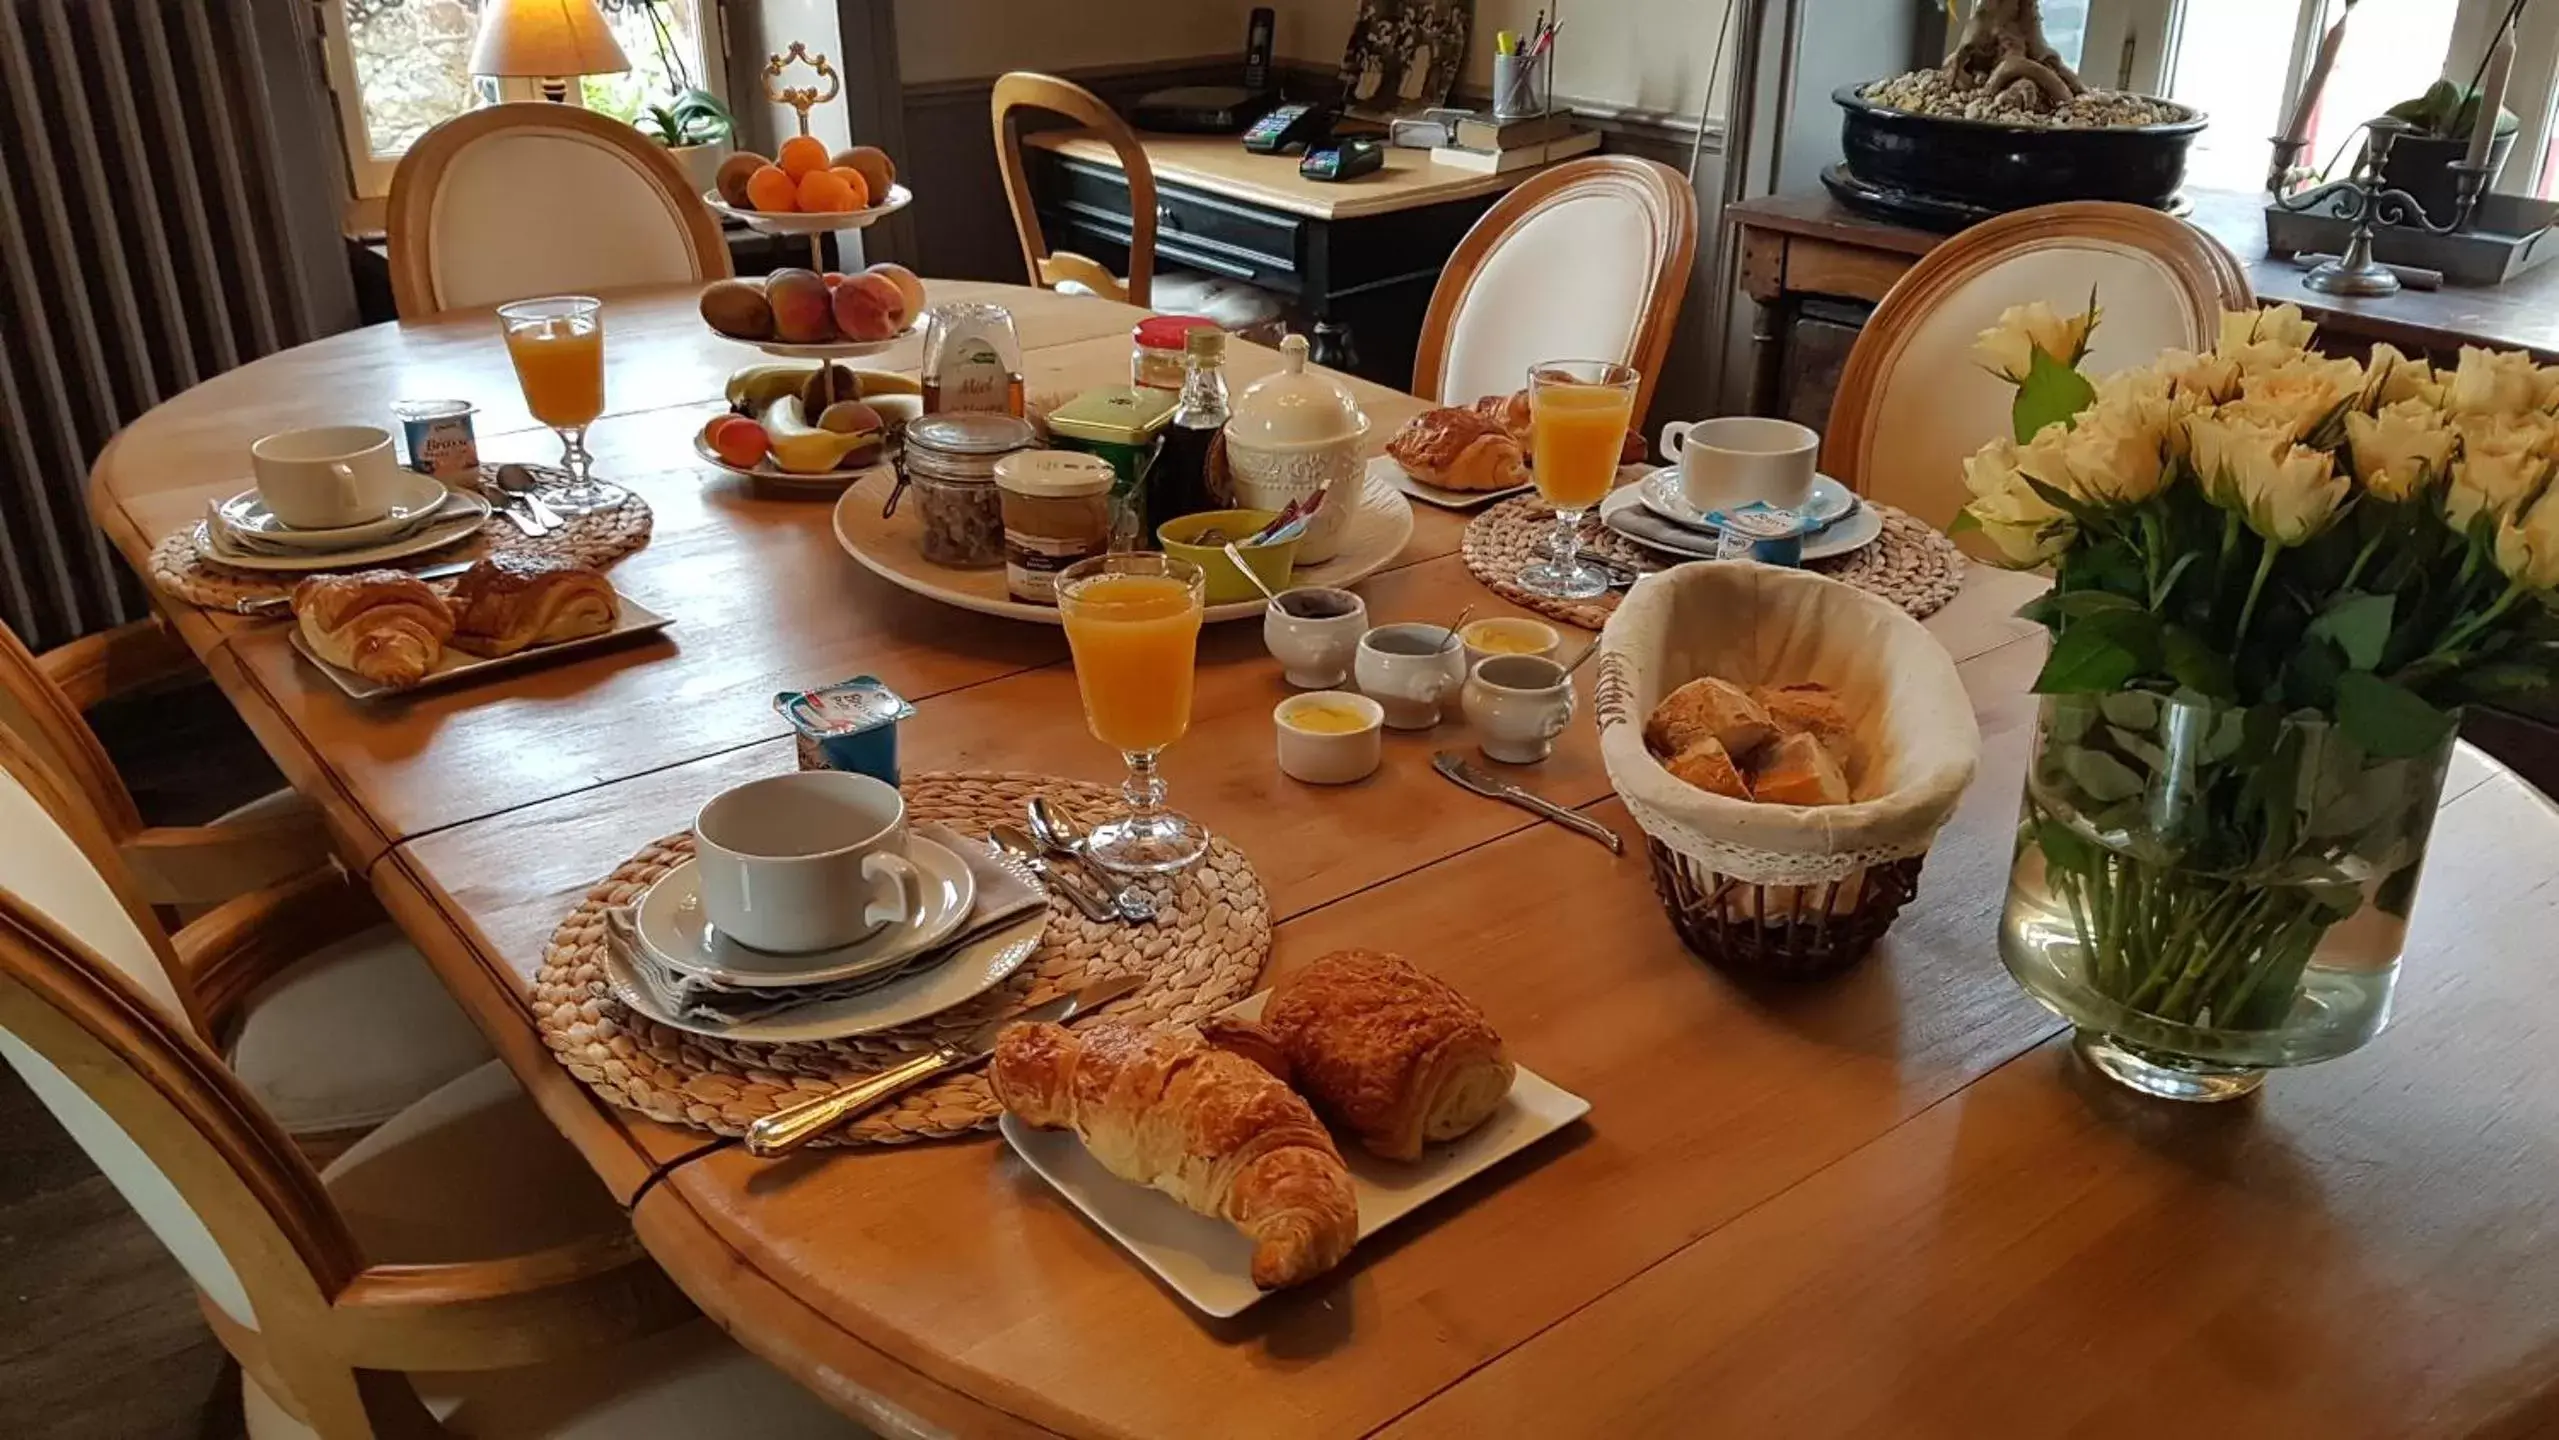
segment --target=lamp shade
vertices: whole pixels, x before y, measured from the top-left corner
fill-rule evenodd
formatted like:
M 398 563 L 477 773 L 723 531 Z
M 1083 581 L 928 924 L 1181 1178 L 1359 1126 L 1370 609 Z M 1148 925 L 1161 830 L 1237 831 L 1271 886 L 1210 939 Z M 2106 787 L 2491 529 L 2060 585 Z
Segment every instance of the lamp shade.
M 509 77 L 555 77 L 626 72 L 632 67 L 593 0 L 485 0 L 469 67 L 473 75 Z

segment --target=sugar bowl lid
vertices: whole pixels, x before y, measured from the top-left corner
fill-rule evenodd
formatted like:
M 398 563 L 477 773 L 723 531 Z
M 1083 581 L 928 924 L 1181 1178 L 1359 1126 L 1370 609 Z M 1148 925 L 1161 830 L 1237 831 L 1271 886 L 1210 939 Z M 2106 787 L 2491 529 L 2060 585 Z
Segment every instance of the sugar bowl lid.
M 1370 422 L 1350 392 L 1323 372 L 1308 369 L 1309 345 L 1304 335 L 1290 334 L 1282 342 L 1284 369 L 1247 387 L 1232 405 L 1227 433 L 1230 442 L 1263 449 L 1302 449 L 1358 438 L 1366 433 Z

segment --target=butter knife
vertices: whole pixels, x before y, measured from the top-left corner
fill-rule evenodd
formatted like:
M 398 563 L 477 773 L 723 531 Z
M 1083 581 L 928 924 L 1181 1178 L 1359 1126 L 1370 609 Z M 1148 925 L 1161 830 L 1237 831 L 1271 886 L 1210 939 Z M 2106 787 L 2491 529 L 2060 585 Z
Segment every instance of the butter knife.
M 1623 854 L 1623 840 L 1612 829 L 1575 811 L 1546 800 L 1519 787 L 1499 781 L 1453 751 L 1440 751 L 1434 756 L 1433 767 L 1448 780 L 1476 794 L 1510 803 L 1605 845 L 1614 854 Z
M 776 1111 L 751 1123 L 745 1136 L 748 1152 L 762 1158 L 787 1154 L 835 1126 L 884 1101 L 945 1073 L 979 1064 L 991 1056 L 1002 1030 L 1017 1023 L 1066 1022 L 1139 989 L 1144 977 L 1129 975 L 1096 982 L 1074 993 L 1019 1010 L 985 1024 L 957 1043 L 947 1042 L 890 1069 L 816 1097 Z

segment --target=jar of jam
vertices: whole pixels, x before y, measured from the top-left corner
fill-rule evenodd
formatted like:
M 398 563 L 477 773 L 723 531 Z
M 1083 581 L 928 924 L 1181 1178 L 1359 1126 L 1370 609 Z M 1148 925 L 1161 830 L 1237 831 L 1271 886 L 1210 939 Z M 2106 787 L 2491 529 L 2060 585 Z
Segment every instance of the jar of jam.
M 907 486 L 913 487 L 919 528 L 918 549 L 926 561 L 955 568 L 984 569 L 1005 564 L 1004 521 L 1001 499 L 995 484 L 995 467 L 1004 457 L 1036 446 L 1036 435 L 1028 420 L 997 413 L 924 415 L 905 426 L 900 487 L 887 504 L 892 513 Z
M 1008 592 L 1018 601 L 1054 606 L 1057 574 L 1077 562 L 1110 552 L 1113 534 L 1112 492 L 1117 475 L 1108 460 L 1081 452 L 1032 450 L 1006 456 L 995 464 L 995 477 L 1002 508 Z
M 1186 379 L 1186 348 L 1188 332 L 1199 327 L 1215 328 L 1215 322 L 1198 316 L 1158 315 L 1139 322 L 1132 330 L 1132 384 L 1142 389 L 1162 391 L 1177 397 Z

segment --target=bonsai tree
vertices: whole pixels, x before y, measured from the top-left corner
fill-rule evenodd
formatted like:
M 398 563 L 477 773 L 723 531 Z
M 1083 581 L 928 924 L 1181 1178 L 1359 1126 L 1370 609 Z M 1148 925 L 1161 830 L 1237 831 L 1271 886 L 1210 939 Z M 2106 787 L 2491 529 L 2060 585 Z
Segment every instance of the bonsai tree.
M 2047 109 L 2086 91 L 2084 83 L 2045 39 L 2038 0 L 1977 0 L 1964 20 L 1957 45 L 1942 68 L 1949 85 L 1967 90 L 1979 87 L 1995 95 L 2022 79 L 2032 83 L 2043 97 Z

